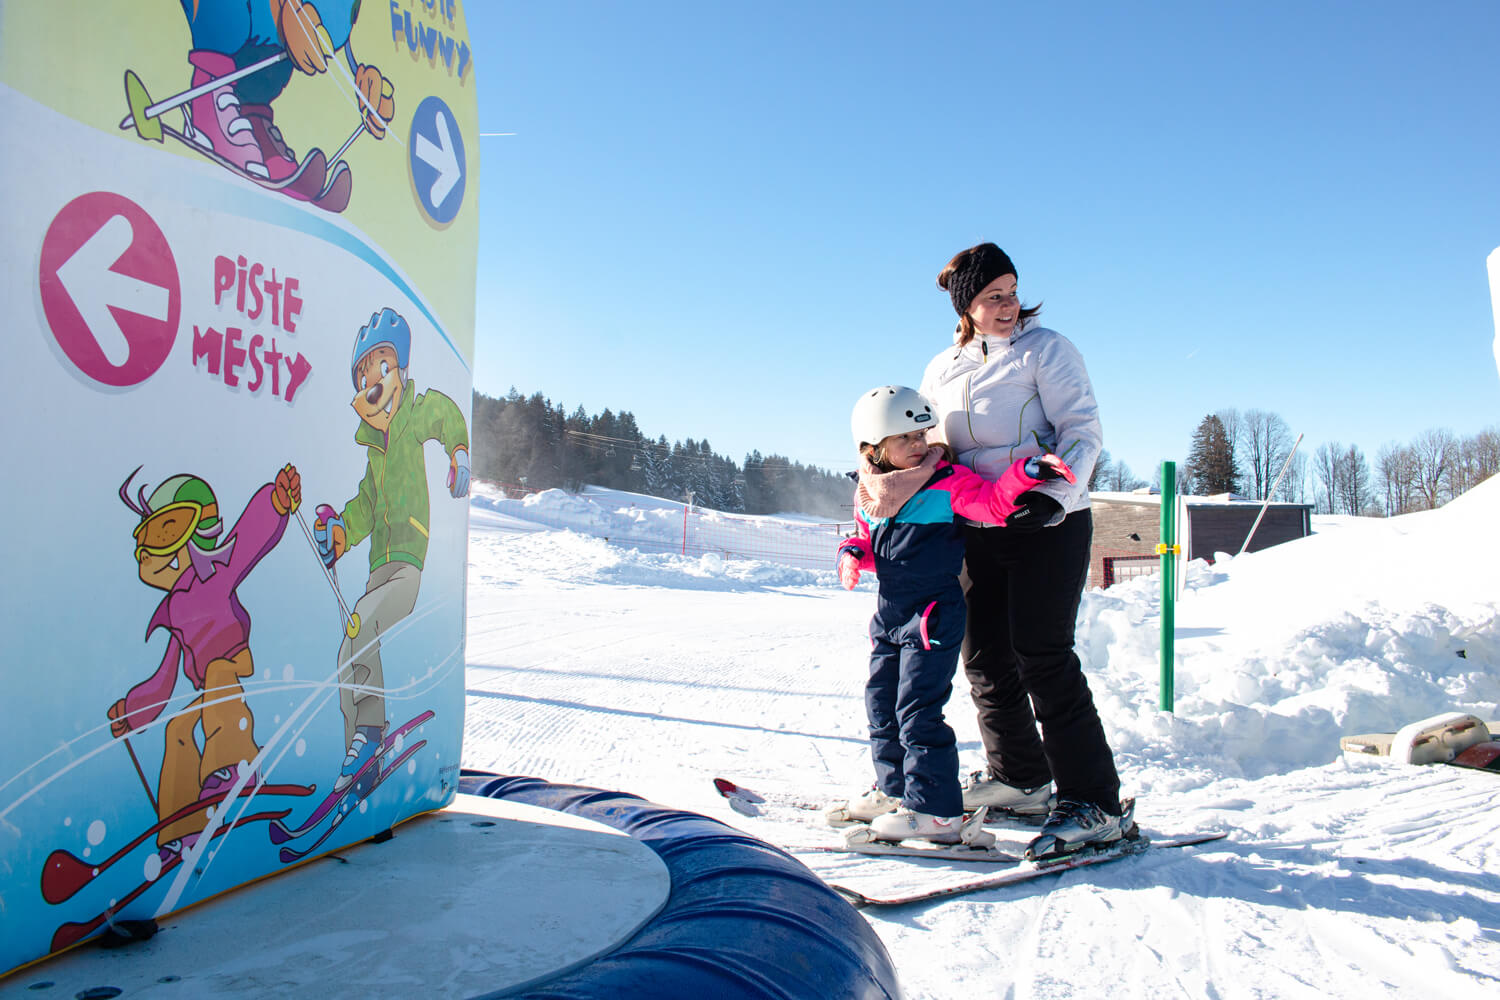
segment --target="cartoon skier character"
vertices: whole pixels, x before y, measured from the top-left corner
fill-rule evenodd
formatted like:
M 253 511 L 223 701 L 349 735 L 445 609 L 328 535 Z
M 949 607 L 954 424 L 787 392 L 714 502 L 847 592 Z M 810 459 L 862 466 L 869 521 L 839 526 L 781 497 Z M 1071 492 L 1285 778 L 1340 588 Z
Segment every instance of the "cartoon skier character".
M 196 475 L 180 474 L 165 480 L 147 498 L 145 485 L 132 497 L 130 488 L 139 468 L 120 486 L 120 498 L 140 519 L 133 532 L 138 576 L 145 585 L 167 592 L 147 625 L 147 640 L 158 629 L 168 630 L 167 650 L 153 675 L 135 686 L 108 708 L 111 733 L 119 739 L 157 719 L 172 696 L 179 666 L 199 695 L 168 720 L 156 803 L 159 820 L 167 819 L 203 798 L 228 790 L 244 775 L 249 786 L 257 780 L 249 765 L 260 751 L 255 741 L 253 713 L 245 702 L 242 683 L 255 669 L 249 645 L 251 619 L 235 591 L 280 538 L 301 497 L 300 475 L 289 463 L 252 496 L 239 518 L 226 534 L 216 495 L 208 483 Z M 207 822 L 207 810 L 199 808 L 161 829 L 157 838 L 163 861 L 190 849 Z M 200 726 L 204 738 L 200 749 L 193 733 Z
M 380 140 L 395 112 L 393 86 L 376 67 L 358 63 L 350 46 L 350 35 L 360 7 L 358 0 L 321 0 L 317 6 L 304 0 L 180 0 L 191 34 L 192 89 L 226 79 L 241 69 L 279 56 L 266 67 L 210 88 L 185 105 L 185 137 L 239 173 L 262 181 L 279 182 L 297 176 L 301 165 L 274 122 L 273 104 L 287 86 L 295 69 L 309 75 L 327 72 L 339 48 L 344 51 L 365 128 Z M 319 152 L 315 171 L 284 188 L 287 194 L 306 200 L 317 200 L 331 181 Z
M 415 606 L 428 545 L 430 516 L 423 445 L 436 439 L 449 457 L 448 488 L 452 498 L 464 498 L 469 491 L 470 469 L 467 429 L 461 409 L 448 397 L 434 389 L 418 394 L 407 376 L 411 331 L 403 316 L 385 307 L 360 330 L 354 345 L 351 368 L 355 392 L 351 405 L 361 419 L 354 440 L 367 449 L 367 468 L 356 495 L 337 513 L 329 505 L 319 505 L 313 531 L 321 556 L 328 567 L 351 548 L 369 538 L 369 575 L 364 594 L 355 605 L 354 618 L 360 623 L 356 636 L 345 635 L 339 651 L 339 679 L 347 752 L 335 789 L 344 789 L 379 750 L 387 724 L 380 637 L 410 613 Z

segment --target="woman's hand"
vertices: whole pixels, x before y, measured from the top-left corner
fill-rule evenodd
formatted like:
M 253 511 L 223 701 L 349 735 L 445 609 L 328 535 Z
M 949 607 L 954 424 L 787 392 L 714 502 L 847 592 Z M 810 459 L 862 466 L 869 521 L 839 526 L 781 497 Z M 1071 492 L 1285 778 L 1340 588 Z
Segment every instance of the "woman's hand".
M 1034 491 L 1026 491 L 1016 499 L 1022 505 L 1007 518 L 1004 524 L 1005 528 L 1022 533 L 1031 533 L 1042 529 L 1054 516 L 1062 511 L 1061 503 L 1046 494 Z

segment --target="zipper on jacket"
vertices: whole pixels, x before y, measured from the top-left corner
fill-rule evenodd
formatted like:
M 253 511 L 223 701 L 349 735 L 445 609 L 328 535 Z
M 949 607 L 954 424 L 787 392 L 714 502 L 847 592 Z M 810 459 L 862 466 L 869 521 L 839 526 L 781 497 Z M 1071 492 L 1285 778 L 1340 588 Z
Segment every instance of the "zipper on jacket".
M 972 410 L 971 406 L 972 394 L 972 383 L 973 373 L 971 373 L 966 381 L 964 404 L 967 425 L 971 440 L 976 440 L 972 425 Z M 981 335 L 980 340 L 982 357 L 980 367 L 982 370 L 988 359 L 988 348 L 987 343 Z

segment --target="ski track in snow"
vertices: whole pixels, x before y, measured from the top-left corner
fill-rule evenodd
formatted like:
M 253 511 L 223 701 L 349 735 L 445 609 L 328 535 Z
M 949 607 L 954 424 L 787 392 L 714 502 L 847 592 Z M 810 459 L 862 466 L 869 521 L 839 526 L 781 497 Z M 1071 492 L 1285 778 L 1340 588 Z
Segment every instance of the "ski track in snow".
M 1451 768 L 1415 768 L 1338 754 L 1337 738 L 1460 707 L 1495 719 L 1500 634 L 1494 601 L 1438 606 L 1397 596 L 1320 618 L 1311 597 L 1291 595 L 1287 620 L 1260 627 L 1289 598 L 1249 590 L 1256 576 L 1285 581 L 1296 547 L 1329 540 L 1317 537 L 1269 551 L 1286 565 L 1272 574 L 1256 556 L 1235 561 L 1230 571 L 1194 564 L 1179 615 L 1178 713 L 1155 711 L 1157 597 L 1142 580 L 1085 596 L 1078 641 L 1140 825 L 1153 835 L 1229 828 L 1229 840 L 1137 857 L 1004 888 L 923 904 L 863 911 L 890 951 L 911 998 L 985 997 L 1382 998 L 1446 993 L 1500 997 L 1500 776 Z M 842 592 L 831 575 L 635 553 L 572 532 L 517 530 L 503 518 L 471 524 L 465 766 L 631 792 L 667 806 L 700 811 L 778 845 L 838 842 L 817 813 L 773 800 L 826 801 L 860 792 L 870 783 L 862 699 L 871 591 Z M 961 681 L 949 709 L 966 771 L 982 760 L 977 731 Z M 755 818 L 735 814 L 712 787 L 716 775 L 772 797 Z M 842 855 L 797 856 L 827 875 Z M 1432 547 L 1402 524 L 1395 544 Z

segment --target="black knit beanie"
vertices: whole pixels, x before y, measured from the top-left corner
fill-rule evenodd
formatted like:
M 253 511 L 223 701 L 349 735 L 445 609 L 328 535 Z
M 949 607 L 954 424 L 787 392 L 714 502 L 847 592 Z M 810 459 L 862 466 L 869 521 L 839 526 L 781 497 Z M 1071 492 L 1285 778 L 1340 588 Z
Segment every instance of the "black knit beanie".
M 955 268 L 948 278 L 948 290 L 957 315 L 963 316 L 974 299 L 989 283 L 1006 274 L 1017 274 L 1015 266 L 1005 251 L 992 243 L 983 243 L 972 248 L 963 255 L 963 259 Z

